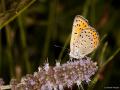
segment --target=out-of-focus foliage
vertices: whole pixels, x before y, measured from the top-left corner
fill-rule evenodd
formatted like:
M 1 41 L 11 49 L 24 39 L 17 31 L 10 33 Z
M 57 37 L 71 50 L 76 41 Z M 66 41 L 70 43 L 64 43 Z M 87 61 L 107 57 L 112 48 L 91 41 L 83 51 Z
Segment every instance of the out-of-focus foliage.
M 95 27 L 100 35 L 101 41 L 99 46 L 97 50 L 89 55 L 94 60 L 98 62 L 100 68 L 108 59 L 110 62 L 106 64 L 104 68 L 100 69 L 97 74 L 98 79 L 93 88 L 98 90 L 102 90 L 106 87 L 120 87 L 120 71 L 119 73 L 120 65 L 119 67 L 120 59 L 119 51 L 120 45 L 120 27 L 119 23 L 120 19 L 120 4 L 119 0 L 35 0 L 0 0 L 0 29 L 1 27 L 0 34 L 0 76 L 8 83 L 13 76 L 19 80 L 24 74 L 31 73 L 35 71 L 39 65 L 43 65 L 46 59 L 48 58 L 51 65 L 55 65 L 55 59 L 61 59 L 61 63 L 67 61 L 69 56 L 69 43 L 70 37 L 72 30 L 72 25 L 75 15 L 83 15 L 89 22 L 91 26 Z

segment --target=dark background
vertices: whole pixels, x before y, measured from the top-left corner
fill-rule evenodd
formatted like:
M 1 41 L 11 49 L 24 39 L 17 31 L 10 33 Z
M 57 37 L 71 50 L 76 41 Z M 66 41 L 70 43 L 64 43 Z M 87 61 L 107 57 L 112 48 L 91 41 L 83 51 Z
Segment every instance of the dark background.
M 99 32 L 101 42 L 97 50 L 89 55 L 93 60 L 98 62 L 99 68 L 101 68 L 100 66 L 106 62 L 109 58 L 113 56 L 114 57 L 102 70 L 98 71 L 99 77 L 99 78 L 94 87 L 95 90 L 104 90 L 105 88 L 103 87 L 119 87 L 120 90 L 120 53 L 114 54 L 120 47 L 120 0 L 37 0 L 28 8 L 25 11 L 18 15 L 17 12 L 19 12 L 25 8 L 32 0 L 0 0 L 0 27 L 2 27 L 0 31 L 0 74 L 1 78 L 3 78 L 7 85 L 12 77 L 16 78 L 20 81 L 20 78 L 28 73 L 32 73 L 36 71 L 39 65 L 43 66 L 45 62 L 47 58 L 48 58 L 50 65 L 55 65 L 55 60 L 57 59 L 61 59 L 61 63 L 63 63 L 69 60 L 69 37 L 71 34 L 72 30 L 72 26 L 73 20 L 76 15 L 81 15 L 83 16 L 89 21 L 90 25 L 97 29 L 98 34 Z M 14 20 L 8 21 L 14 16 L 17 15 L 16 17 Z M 4 23 L 9 22 L 8 24 Z

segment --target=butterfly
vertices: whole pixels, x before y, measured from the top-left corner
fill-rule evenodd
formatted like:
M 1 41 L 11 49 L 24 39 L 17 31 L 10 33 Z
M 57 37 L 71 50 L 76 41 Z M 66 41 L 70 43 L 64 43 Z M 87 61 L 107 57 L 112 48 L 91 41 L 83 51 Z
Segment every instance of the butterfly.
M 77 17 L 76 15 L 73 23 L 72 32 L 70 44 L 70 57 L 75 58 L 77 59 L 82 58 L 89 54 L 97 48 L 99 44 L 99 36 L 96 30 L 92 27 L 91 27 L 86 19 L 80 15 L 77 15 Z

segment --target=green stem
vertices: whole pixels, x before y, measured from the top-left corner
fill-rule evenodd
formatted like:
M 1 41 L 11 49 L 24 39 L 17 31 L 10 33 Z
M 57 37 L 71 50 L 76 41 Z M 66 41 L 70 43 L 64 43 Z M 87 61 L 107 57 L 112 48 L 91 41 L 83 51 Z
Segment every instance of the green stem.
M 27 50 L 26 39 L 25 29 L 23 28 L 25 28 L 24 25 L 23 20 L 24 22 L 22 15 L 19 15 L 18 18 L 18 22 L 20 30 L 20 38 L 22 50 L 23 54 L 22 52 L 22 57 L 25 62 L 26 67 L 27 71 L 27 73 L 30 73 L 31 71 L 30 65 L 29 58 Z
M 105 53 L 108 43 L 109 42 L 106 42 L 103 47 L 101 53 L 99 61 L 100 61 L 100 66 L 103 64 Z
M 106 60 L 106 62 L 101 66 L 104 67 L 117 55 L 120 51 L 120 48 L 116 50 L 113 54 L 113 55 L 108 58 L 108 60 Z
M 2 35 L 0 31 L 0 75 L 1 75 L 2 69 L 2 36 L 1 35 Z
M 100 41 L 101 43 L 107 36 L 107 34 L 103 35 L 103 36 Z
M 9 63 L 9 67 L 11 75 L 12 78 L 14 76 L 13 65 L 12 52 L 11 39 L 10 34 L 11 36 L 10 30 L 11 30 L 9 25 L 8 25 L 4 28 L 6 28 L 5 32 L 6 30 L 6 36 L 7 48 L 6 49 L 7 59 Z
M 64 51 L 70 40 L 71 34 L 70 34 L 67 39 L 65 43 L 63 48 L 62 49 L 58 58 L 58 60 L 60 60 L 62 56 Z
M 0 28 L 0 76 L 2 72 L 2 33 Z M 3 12 L 5 12 L 5 4 L 4 0 L 1 0 L 1 3 Z
M 95 23 L 95 10 L 96 0 L 92 0 L 91 3 L 91 13 L 90 11 L 91 17 L 91 24 L 94 25 Z
M 11 30 L 9 25 L 8 25 L 5 27 L 6 31 L 5 29 L 6 37 L 6 44 L 7 42 L 6 51 L 7 58 L 9 65 L 8 63 L 10 71 L 10 76 L 13 77 L 14 75 L 13 66 L 12 53 L 11 49 L 12 49 L 11 45 L 11 41 L 10 34 L 11 36 L 10 30 Z M 7 11 L 6 10 L 5 2 L 6 1 L 2 0 L 2 4 L 3 12 Z
M 117 52 L 114 52 L 114 54 L 108 58 L 108 59 L 100 68 L 98 72 L 94 78 L 93 77 L 93 81 L 92 79 L 91 82 L 89 86 L 88 85 L 88 90 L 93 90 L 93 89 L 99 78 L 99 73 L 98 75 L 99 71 L 101 71 L 111 60 L 115 57 L 116 53 L 117 55 L 120 50 L 120 48 L 115 51 Z
M 91 81 L 89 85 L 87 90 L 95 90 L 93 89 L 99 78 L 99 77 L 98 73 Z
M 91 0 L 86 0 L 85 4 L 83 8 L 83 12 L 82 14 L 86 19 L 88 12 Z
M 52 0 L 50 3 L 50 8 L 49 13 L 50 11 L 49 16 L 48 20 L 49 18 L 48 23 L 48 29 L 47 29 L 45 43 L 43 53 L 43 57 L 47 57 L 49 45 L 50 40 L 52 32 L 53 34 L 54 32 L 52 31 L 56 28 L 54 28 L 55 22 L 55 7 L 54 7 L 56 3 L 56 0 Z
M 12 21 L 24 11 L 36 1 L 37 0 L 32 0 L 31 2 L 26 5 L 23 9 L 18 12 L 16 10 L 16 15 L 15 15 L 9 19 L 1 25 L 0 24 L 0 29 L 1 29 L 5 26 Z M 5 0 L 3 0 L 3 1 L 4 1 Z

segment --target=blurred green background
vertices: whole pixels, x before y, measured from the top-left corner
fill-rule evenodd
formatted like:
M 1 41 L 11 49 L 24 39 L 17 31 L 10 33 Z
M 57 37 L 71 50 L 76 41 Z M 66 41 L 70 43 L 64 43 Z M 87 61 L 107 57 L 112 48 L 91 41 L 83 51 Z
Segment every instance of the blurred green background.
M 117 90 L 120 89 L 120 54 L 119 52 L 120 44 L 120 0 L 0 0 L 0 56 L 0 75 L 5 81 L 7 85 L 12 77 L 19 79 L 23 76 L 29 73 L 33 73 L 33 72 L 37 71 L 38 65 L 43 66 L 47 58 L 48 58 L 50 65 L 55 65 L 55 60 L 59 59 L 63 63 L 69 60 L 69 43 L 70 37 L 72 30 L 72 26 L 73 20 L 76 15 L 81 15 L 85 17 L 89 22 L 91 26 L 95 27 L 100 35 L 101 41 L 99 46 L 97 50 L 89 55 L 93 60 L 98 62 L 99 68 L 109 59 L 112 60 L 106 65 L 102 69 L 98 70 L 97 74 L 99 77 L 95 84 L 93 90 L 103 90 L 107 87 L 119 87 Z

